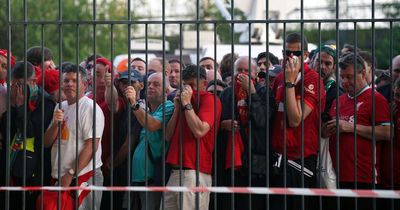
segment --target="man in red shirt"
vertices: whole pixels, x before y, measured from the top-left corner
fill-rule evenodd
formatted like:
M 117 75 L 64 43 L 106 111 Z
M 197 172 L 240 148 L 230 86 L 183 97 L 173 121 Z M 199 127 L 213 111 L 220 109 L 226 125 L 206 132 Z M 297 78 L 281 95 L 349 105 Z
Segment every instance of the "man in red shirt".
M 308 56 L 307 43 L 305 37 L 298 33 L 292 33 L 287 36 L 285 45 L 286 49 L 285 54 L 286 60 L 284 64 L 284 72 L 277 76 L 275 80 L 274 87 L 278 109 L 275 114 L 272 131 L 272 145 L 273 149 L 276 153 L 277 160 L 275 166 L 276 170 L 272 177 L 271 183 L 277 187 L 302 187 L 309 188 L 315 186 L 317 152 L 319 147 L 318 132 L 318 124 L 320 117 L 320 110 L 323 110 L 325 102 L 325 92 L 323 83 L 318 73 L 312 70 L 303 60 Z M 300 196 L 290 196 L 287 200 L 287 209 L 297 209 L 303 204 Z M 271 201 L 271 205 L 272 209 L 283 209 L 283 196 L 277 196 L 277 201 Z M 306 209 L 313 209 L 309 202 L 309 198 L 305 198 L 304 205 Z M 302 53 L 302 42 L 305 51 Z M 285 156 L 288 161 L 284 164 Z M 303 120 L 304 130 L 302 130 L 302 122 Z M 302 176 L 305 178 L 303 183 Z M 286 148 L 286 154 L 283 153 Z M 304 165 L 301 164 L 304 159 Z M 286 170 L 286 176 L 283 174 Z M 286 177 L 286 182 L 283 178 Z M 319 109 L 319 102 L 321 106 Z
M 199 181 L 199 186 L 211 186 L 212 183 L 211 178 L 213 159 L 214 141 L 214 137 L 219 125 L 221 112 L 221 102 L 213 94 L 206 91 L 207 83 L 206 72 L 204 68 L 193 65 L 189 65 L 181 72 L 184 85 L 180 93 L 178 93 L 174 99 L 175 108 L 166 130 L 166 140 L 170 141 L 170 145 L 166 162 L 172 166 L 171 176 L 168 182 L 168 186 L 179 186 L 180 177 L 184 187 L 195 187 L 197 177 Z M 165 209 L 179 209 L 179 193 L 171 192 L 165 194 Z M 188 210 L 192 209 L 196 209 L 196 201 L 195 203 L 196 194 L 191 192 L 185 192 L 183 195 L 182 209 Z M 210 192 L 199 193 L 199 209 L 208 209 Z M 182 154 L 182 162 L 180 159 L 180 154 Z M 183 171 L 179 171 L 180 167 L 182 167 Z M 198 155 L 197 151 L 201 152 Z M 198 178 L 197 174 L 198 169 Z
M 339 119 L 334 119 L 323 124 L 323 136 L 327 137 L 331 136 L 330 143 L 330 154 L 332 155 L 333 165 L 338 175 L 339 188 L 350 189 L 372 189 L 380 178 L 379 171 L 380 167 L 381 141 L 385 141 L 390 140 L 390 111 L 388 103 L 383 96 L 369 87 L 367 80 L 368 76 L 366 70 L 365 63 L 361 56 L 353 53 L 348 53 L 339 60 L 340 76 L 343 88 L 347 94 L 342 95 L 338 98 L 339 106 L 338 110 L 334 101 L 329 114 L 334 118 L 339 117 Z M 355 209 L 355 202 L 354 198 L 343 198 L 341 201 L 341 209 Z M 372 209 L 372 199 L 359 199 L 358 203 L 359 209 Z M 336 130 L 339 129 L 339 139 L 337 143 Z M 372 108 L 374 102 L 376 108 L 374 114 Z M 374 136 L 372 132 L 374 126 L 375 131 Z M 339 158 L 335 157 L 339 151 Z M 376 145 L 372 145 L 375 141 Z

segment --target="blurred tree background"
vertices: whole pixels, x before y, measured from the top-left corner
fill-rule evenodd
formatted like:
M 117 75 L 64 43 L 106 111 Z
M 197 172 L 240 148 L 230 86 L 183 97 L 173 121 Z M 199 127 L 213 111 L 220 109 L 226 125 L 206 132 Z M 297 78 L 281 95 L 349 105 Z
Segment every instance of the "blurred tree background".
M 61 54 L 61 62 L 70 61 L 74 62 L 82 60 L 94 52 L 93 45 L 93 30 L 96 29 L 96 52 L 101 54 L 107 58 L 111 58 L 111 26 L 99 24 L 94 25 L 82 23 L 78 25 L 74 24 L 63 24 L 62 26 L 58 24 L 41 24 L 40 21 L 55 21 L 59 20 L 58 1 L 47 1 L 43 0 L 31 1 L 27 1 L 26 20 L 36 22 L 35 24 L 28 24 L 26 28 L 27 37 L 24 33 L 24 9 L 23 0 L 11 0 L 11 20 L 22 24 L 13 24 L 11 27 L 11 49 L 13 54 L 19 59 L 23 59 L 24 55 L 24 47 L 28 49 L 33 46 L 42 46 L 42 29 L 43 31 L 43 44 L 52 50 L 55 57 L 55 61 L 58 66 L 60 61 L 59 58 Z M 89 21 L 93 20 L 93 0 L 65 0 L 61 2 L 61 19 L 64 21 Z M 96 20 L 127 20 L 128 8 L 126 0 L 117 0 L 111 1 L 102 0 L 97 1 L 96 16 Z M 115 24 L 113 27 L 113 54 L 128 53 L 128 25 L 120 24 Z M 7 49 L 7 29 L 6 0 L 0 0 L 1 9 L 0 12 L 0 48 Z M 131 12 L 132 20 L 135 20 L 134 12 Z M 27 42 L 27 46 L 24 46 L 25 37 Z M 61 51 L 59 51 L 59 42 L 61 45 Z M 59 37 L 59 29 L 62 33 Z M 77 55 L 78 49 L 79 44 L 79 55 Z M 132 25 L 133 30 L 135 25 Z

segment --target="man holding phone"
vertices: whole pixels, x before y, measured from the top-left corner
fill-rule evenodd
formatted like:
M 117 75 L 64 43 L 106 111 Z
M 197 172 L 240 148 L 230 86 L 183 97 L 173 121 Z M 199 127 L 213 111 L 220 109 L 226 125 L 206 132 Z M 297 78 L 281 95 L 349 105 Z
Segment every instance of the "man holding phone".
M 325 102 L 325 92 L 322 81 L 318 74 L 309 67 L 304 61 L 308 54 L 306 38 L 298 33 L 291 33 L 286 38 L 284 55 L 285 59 L 284 68 L 284 72 L 277 76 L 274 83 L 274 88 L 278 109 L 275 114 L 273 126 L 272 147 L 277 154 L 279 160 L 285 160 L 284 157 L 288 160 L 286 164 L 284 161 L 277 161 L 281 164 L 275 164 L 278 173 L 272 175 L 273 183 L 278 187 L 301 187 L 310 188 L 315 187 L 316 167 L 318 144 L 318 122 L 320 118 L 320 110 L 323 110 Z M 301 197 L 297 196 L 291 196 L 287 198 L 287 209 L 295 209 L 304 204 L 305 209 L 314 209 L 310 203 L 309 198 L 305 198 L 305 202 L 303 204 Z M 283 196 L 273 196 L 274 201 L 271 204 L 271 209 L 283 209 Z M 319 102 L 321 102 L 321 109 L 319 109 Z M 304 126 L 304 131 L 302 128 L 302 121 Z M 286 154 L 283 153 L 286 148 Z M 286 176 L 284 175 L 284 171 L 286 171 Z M 282 168 L 286 166 L 286 170 Z

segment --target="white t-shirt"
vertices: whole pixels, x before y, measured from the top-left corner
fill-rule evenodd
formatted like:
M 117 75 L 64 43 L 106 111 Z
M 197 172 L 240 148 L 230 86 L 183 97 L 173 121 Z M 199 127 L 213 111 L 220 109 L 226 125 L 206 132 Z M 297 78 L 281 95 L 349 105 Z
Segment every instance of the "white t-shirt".
M 79 129 L 76 129 L 76 104 L 68 105 L 67 101 L 62 101 L 62 108 L 64 111 L 64 120 L 68 130 L 68 139 L 62 134 L 61 143 L 61 155 L 58 155 L 58 150 L 59 144 L 58 140 L 55 141 L 52 147 L 51 153 L 52 177 L 56 179 L 58 178 L 58 158 L 61 156 L 61 164 L 60 175 L 63 176 L 72 166 L 82 150 L 86 140 L 93 138 L 93 128 L 95 125 L 96 133 L 95 137 L 100 139 L 95 156 L 96 169 L 102 167 L 101 154 L 102 156 L 101 137 L 103 133 L 104 125 L 104 115 L 100 107 L 96 103 L 96 121 L 93 125 L 93 100 L 84 95 L 79 101 L 78 117 Z M 93 170 L 93 157 L 88 165 L 79 172 L 78 176 L 82 175 L 92 170 Z M 78 135 L 78 154 L 76 154 L 76 132 Z M 58 108 L 57 104 L 56 108 Z

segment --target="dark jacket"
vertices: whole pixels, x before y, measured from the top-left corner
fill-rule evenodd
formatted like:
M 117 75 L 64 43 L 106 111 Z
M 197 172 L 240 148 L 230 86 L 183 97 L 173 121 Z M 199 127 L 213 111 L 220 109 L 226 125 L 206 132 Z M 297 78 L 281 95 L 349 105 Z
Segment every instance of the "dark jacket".
M 272 116 L 276 109 L 276 105 L 274 97 L 271 90 L 264 86 L 256 86 L 256 93 L 251 95 L 247 102 L 250 108 L 249 116 L 250 120 L 249 126 L 251 135 L 251 152 L 253 158 L 256 156 L 261 157 L 263 163 L 255 163 L 255 159 L 252 160 L 252 172 L 255 173 L 262 167 L 263 174 L 267 173 L 265 169 L 266 163 L 266 155 L 272 156 L 271 147 L 271 142 L 269 136 L 267 139 L 267 126 L 270 126 L 270 122 L 272 122 Z M 232 109 L 233 88 L 228 86 L 221 94 L 222 111 L 221 118 L 221 122 L 228 119 L 232 119 L 232 112 L 234 112 L 235 119 L 238 120 L 238 116 L 235 102 L 233 111 Z M 228 131 L 220 131 L 218 137 L 218 143 L 216 151 L 217 153 L 217 167 L 220 174 L 224 169 L 227 143 L 228 139 Z M 241 125 L 241 136 L 245 148 L 242 157 L 243 164 L 242 169 L 249 170 L 248 153 L 250 144 L 248 137 L 245 136 L 243 127 Z M 267 94 L 269 91 L 269 100 L 267 104 Z M 271 130 L 269 130 L 269 134 L 271 137 Z M 267 148 L 269 148 L 269 153 L 267 153 Z
M 39 94 L 36 103 L 36 107 L 33 112 L 27 109 L 26 114 L 26 137 L 30 138 L 34 137 L 34 152 L 32 153 L 27 151 L 27 159 L 26 166 L 27 178 L 36 177 L 34 178 L 40 182 L 42 153 L 42 135 L 47 129 L 52 119 L 54 109 L 56 104 L 48 94 L 39 87 Z M 5 154 L 6 145 L 6 140 L 9 135 L 11 145 L 17 130 L 23 133 L 25 124 L 24 117 L 24 105 L 19 107 L 11 107 L 10 133 L 7 132 L 7 112 L 3 116 L 0 122 L 0 127 L 1 131 L 4 135 L 3 149 L 2 154 Z M 12 176 L 21 177 L 23 176 L 23 150 L 21 150 L 17 156 L 14 166 L 11 173 Z M 50 178 L 51 167 L 50 158 L 50 149 L 44 149 L 44 176 L 45 184 Z M 44 112 L 42 117 L 42 104 Z M 44 98 L 42 102 L 42 94 Z M 43 122 L 43 128 L 41 127 Z

